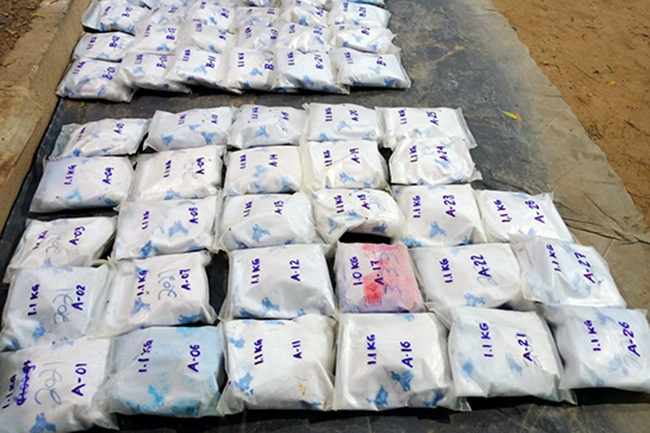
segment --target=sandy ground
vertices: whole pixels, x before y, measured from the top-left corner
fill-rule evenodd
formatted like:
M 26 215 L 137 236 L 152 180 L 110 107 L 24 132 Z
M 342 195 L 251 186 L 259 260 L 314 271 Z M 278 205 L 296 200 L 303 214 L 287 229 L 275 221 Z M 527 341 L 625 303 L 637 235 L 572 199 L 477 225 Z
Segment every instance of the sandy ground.
M 606 154 L 613 168 L 622 179 L 640 211 L 644 214 L 646 222 L 650 223 L 650 0 L 492 0 L 517 32 L 521 41 L 530 48 L 531 55 L 562 94 L 563 98 L 577 115 L 587 132 Z
M 35 13 L 41 0 L 0 0 L 0 65 L 5 56 L 9 53 L 21 35 L 25 33 L 31 28 L 32 20 L 47 19 L 47 17 Z

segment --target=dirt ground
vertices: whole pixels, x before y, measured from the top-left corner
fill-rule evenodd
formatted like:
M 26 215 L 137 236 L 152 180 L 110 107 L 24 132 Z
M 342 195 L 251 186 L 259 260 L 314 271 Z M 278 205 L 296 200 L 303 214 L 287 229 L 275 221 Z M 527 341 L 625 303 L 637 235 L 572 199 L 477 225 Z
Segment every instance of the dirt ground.
M 605 152 L 613 168 L 622 179 L 640 211 L 644 214 L 646 222 L 650 224 L 650 0 L 492 0 L 517 32 L 521 41 L 530 48 L 531 55 L 562 94 L 563 98 L 573 110 L 590 136 Z
M 0 0 L 0 65 L 4 58 L 11 50 L 20 36 L 29 30 L 33 19 L 48 19 L 36 13 L 40 0 Z

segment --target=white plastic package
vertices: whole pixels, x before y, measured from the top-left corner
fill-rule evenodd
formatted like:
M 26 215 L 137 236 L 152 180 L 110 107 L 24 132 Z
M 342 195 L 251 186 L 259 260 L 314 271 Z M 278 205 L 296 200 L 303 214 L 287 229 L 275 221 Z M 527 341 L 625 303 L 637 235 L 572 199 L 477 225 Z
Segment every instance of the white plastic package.
M 392 187 L 399 206 L 406 218 L 405 230 L 398 241 L 409 247 L 443 246 L 464 245 L 478 243 L 483 243 L 487 241 L 474 193 L 470 185 L 451 185 L 447 186 L 418 186 Z
M 526 284 L 524 295 L 527 299 L 547 304 L 600 307 L 612 307 L 625 308 L 626 304 L 620 294 L 606 262 L 593 247 L 535 236 L 511 235 L 512 247 L 519 261 Z
M 242 105 L 239 110 L 229 133 L 228 144 L 241 149 L 250 147 L 287 144 L 298 144 L 306 123 L 307 117 L 305 111 L 289 107 L 268 107 L 257 105 Z
M 202 199 L 194 200 L 177 200 L 146 202 L 123 202 L 119 210 L 117 235 L 112 256 L 117 260 L 129 258 L 145 258 L 157 255 L 190 252 L 211 248 L 214 243 L 214 232 L 220 196 L 213 196 Z
M 219 403 L 219 413 L 230 414 L 240 412 L 246 409 L 296 409 L 327 410 L 331 409 L 334 391 L 333 378 L 335 355 L 335 334 L 336 322 L 327 316 L 306 315 L 292 320 L 276 320 L 272 321 L 242 320 L 225 322 L 225 336 L 227 340 L 227 362 L 228 380 Z
M 335 2 L 328 16 L 328 25 L 350 25 L 370 27 L 387 27 L 392 13 L 379 7 L 370 5 L 352 3 L 354 2 Z
M 362 140 L 377 142 L 380 138 L 379 126 L 375 110 L 352 104 L 334 104 L 311 103 L 303 105 L 308 114 L 308 122 L 305 136 L 308 141 L 339 141 Z
M 401 245 L 371 244 L 350 244 L 338 243 L 335 261 L 335 270 L 337 282 L 337 290 L 340 311 L 344 313 L 398 313 L 402 312 L 419 313 L 426 310 L 415 276 L 412 263 L 407 249 Z
M 275 8 L 265 7 L 252 7 L 248 8 L 242 7 L 238 7 L 235 12 L 235 26 L 240 29 L 248 27 L 267 27 L 272 26 L 279 16 L 280 10 Z
M 217 188 L 221 186 L 222 156 L 225 152 L 225 146 L 205 146 L 201 147 L 138 155 L 136 171 L 130 198 L 131 201 L 147 201 L 203 198 L 217 193 Z
M 647 356 L 650 345 L 650 330 L 646 316 L 646 310 L 629 310 L 614 308 L 571 307 L 548 306 L 544 308 L 545 316 L 552 327 L 559 352 L 564 362 L 565 370 L 560 382 L 560 389 L 598 388 L 603 387 L 650 393 L 650 363 Z
M 179 32 L 180 43 L 184 45 L 193 45 L 203 50 L 210 51 L 214 53 L 225 54 L 235 45 L 236 40 L 236 36 L 226 30 L 213 26 L 204 24 L 197 21 L 181 24 Z
M 313 194 L 315 224 L 319 234 L 326 243 L 331 243 L 336 241 L 346 232 L 371 234 L 393 238 L 399 237 L 403 231 L 405 219 L 398 205 L 388 193 L 379 190 L 361 189 L 354 190 L 334 189 L 319 190 Z
M 395 107 L 393 108 L 376 108 L 382 125 L 384 146 L 394 149 L 399 141 L 405 138 L 444 138 L 461 137 L 468 141 L 470 148 L 475 148 L 477 144 L 467 125 L 461 109 L 441 108 L 417 108 Z
M 392 43 L 394 36 L 390 29 L 379 27 L 358 26 L 350 25 L 340 25 L 333 28 L 333 45 L 338 48 L 348 48 L 364 52 L 379 54 L 394 54 L 400 50 Z
M 376 142 L 360 140 L 338 142 L 310 142 L 305 145 L 305 149 L 308 155 L 307 159 L 310 163 L 310 170 L 306 170 L 307 186 L 314 191 L 325 188 L 365 188 L 384 189 L 388 187 L 386 162 L 380 153 Z
M 30 207 L 30 211 L 37 213 L 53 212 L 70 209 L 84 209 L 110 207 L 114 207 L 127 198 L 133 178 L 133 166 L 127 157 L 96 157 L 90 158 L 72 157 L 53 161 L 47 161 L 44 166 L 43 175 L 35 192 Z
M 333 315 L 335 311 L 333 290 L 325 257 L 321 246 L 316 244 L 310 245 L 290 245 L 266 248 L 259 248 L 235 251 L 230 254 L 229 259 L 230 266 L 228 288 L 228 294 L 219 316 L 224 320 L 235 318 L 290 319 L 308 314 Z
M 306 26 L 294 23 L 285 23 L 280 26 L 276 43 L 278 47 L 299 51 L 303 53 L 316 52 L 320 51 L 329 52 L 332 48 L 330 42 L 332 36 L 330 31 L 327 27 L 319 26 Z
M 231 125 L 233 116 L 233 109 L 229 107 L 217 107 L 205 109 L 194 109 L 177 113 L 171 113 L 163 111 L 156 111 L 150 125 L 149 135 L 145 142 L 144 147 L 150 147 L 157 151 L 173 150 L 211 145 L 227 144 L 228 131 Z
M 164 91 L 189 93 L 190 89 L 185 85 L 167 79 L 171 60 L 170 56 L 150 53 L 141 53 L 129 52 L 125 56 L 118 70 L 118 75 L 123 82 L 132 87 Z
M 470 144 L 465 138 L 459 137 L 435 138 L 417 139 L 405 138 L 399 141 L 389 160 L 392 184 L 417 185 L 438 185 L 456 183 L 465 183 L 481 179 L 480 173 L 476 170 L 474 162 L 470 153 Z
M 446 339 L 447 331 L 433 313 L 423 314 L 340 314 L 334 407 L 338 410 L 384 410 L 405 407 L 429 408 L 444 407 L 454 410 L 470 410 L 467 401 L 455 397 L 448 356 Z
M 84 27 L 102 32 L 117 31 L 133 34 L 135 31 L 135 25 L 148 15 L 149 9 L 140 6 L 134 5 L 118 0 L 92 0 L 91 4 L 86 10 L 82 16 L 81 21 Z
M 298 191 L 302 183 L 303 172 L 298 148 L 293 146 L 270 146 L 231 152 L 227 156 L 227 168 L 224 189 L 225 193 L 230 196 L 235 195 L 266 193 L 289 193 Z
M 304 26 L 315 26 L 324 27 L 328 25 L 328 12 L 321 8 L 312 5 L 307 2 L 303 2 L 300 0 L 290 0 L 292 1 L 286 2 L 278 19 L 278 20 L 290 23 L 295 23 Z
M 85 267 L 39 268 L 19 270 L 12 279 L 3 312 L 3 327 L 0 336 L 0 349 L 5 350 L 17 350 L 36 345 L 51 345 L 85 336 L 88 330 L 97 300 L 106 289 L 109 279 L 109 271 L 107 265 L 97 268 Z
M 133 41 L 134 37 L 120 32 L 102 33 L 101 34 L 93 33 L 84 33 L 77 44 L 72 55 L 73 59 L 87 58 L 101 60 L 118 62 L 122 60 L 126 51 L 128 45 Z
M 339 85 L 336 81 L 337 72 L 328 54 L 324 53 L 302 53 L 296 50 L 291 50 L 279 48 L 275 51 L 275 70 L 274 89 L 281 91 L 291 91 L 297 89 L 302 89 L 330 93 L 345 94 L 349 93 L 349 89 L 345 86 Z
M 128 86 L 117 74 L 118 68 L 118 64 L 106 61 L 83 58 L 73 62 L 60 83 L 56 93 L 59 96 L 74 99 L 99 99 L 117 102 L 130 102 L 135 91 L 133 88 Z
M 35 347 L 13 352 L 0 353 L 0 386 L 4 393 L 4 404 L 2 408 L 3 422 L 0 426 L 0 433 L 37 433 L 48 432 L 65 433 L 88 429 L 95 425 L 111 429 L 117 429 L 117 423 L 113 416 L 99 407 L 93 397 L 106 379 L 107 371 L 107 360 L 111 343 L 107 340 L 95 340 L 77 339 L 60 344 Z
M 301 244 L 314 243 L 317 239 L 312 218 L 310 202 L 302 192 L 293 194 L 267 194 L 232 196 L 226 198 L 223 205 L 223 212 L 221 220 L 220 245 L 228 251 L 240 249 L 264 247 L 293 244 Z
M 209 286 L 205 268 L 211 260 L 207 251 L 181 254 L 167 255 L 140 260 L 126 260 L 117 262 L 115 274 L 109 289 L 105 291 L 102 297 L 101 308 L 91 327 L 90 336 L 112 336 L 151 326 L 182 325 L 200 322 L 210 324 L 216 320 L 216 313 L 209 303 Z
M 135 331 L 116 339 L 112 352 L 111 374 L 105 385 L 100 391 L 97 399 L 107 411 L 129 415 L 158 415 L 188 418 L 218 415 L 216 409 L 219 398 L 219 388 L 224 380 L 224 345 L 221 327 L 206 326 L 195 328 L 156 327 Z
M 516 192 L 483 190 L 475 192 L 487 236 L 494 242 L 509 242 L 509 236 L 518 234 L 539 236 L 563 240 L 569 242 L 573 241 L 573 236 L 562 219 L 553 202 L 553 193 L 546 193 L 532 196 L 524 193 Z
M 570 391 L 563 391 L 558 388 L 563 369 L 552 335 L 546 323 L 536 312 L 519 312 L 482 308 L 459 307 L 453 310 L 453 321 L 448 341 L 450 361 L 455 388 L 458 396 L 466 397 L 533 396 L 544 400 L 576 402 Z
M 230 30 L 234 27 L 235 14 L 235 10 L 225 6 L 223 1 L 219 0 L 198 0 L 193 2 L 188 6 L 185 17 L 185 21 L 196 21 L 225 30 Z
M 478 245 L 426 248 L 415 248 L 410 250 L 419 283 L 428 308 L 440 314 L 444 319 L 449 319 L 451 308 L 463 306 L 485 308 L 498 308 L 504 305 L 518 306 L 522 296 L 523 284 L 517 260 L 509 245 L 505 244 L 483 244 Z
M 129 52 L 140 53 L 152 53 L 161 55 L 168 54 L 175 52 L 179 42 L 179 30 L 180 28 L 178 24 L 149 24 L 145 23 L 136 27 L 136 33 L 135 38 L 129 46 Z
M 183 21 L 187 10 L 187 5 L 185 1 L 180 1 L 176 2 L 169 2 L 169 4 L 161 4 L 147 15 L 146 20 L 148 23 L 157 25 L 162 24 L 178 24 Z
M 186 46 L 178 49 L 171 64 L 166 78 L 171 81 L 185 84 L 202 86 L 211 88 L 224 89 L 226 86 L 227 62 L 227 56 L 193 47 Z
M 279 2 L 276 0 L 239 0 L 239 2 L 245 4 L 249 6 L 260 7 L 269 7 L 273 6 Z
M 115 217 L 89 217 L 85 218 L 67 218 L 48 221 L 43 221 L 28 219 L 25 230 L 8 266 L 3 282 L 9 283 L 13 275 L 18 269 L 29 268 L 77 266 L 90 266 L 98 259 L 114 236 L 117 222 Z
M 383 87 L 403 89 L 411 88 L 411 81 L 401 63 L 399 55 L 395 54 L 382 54 L 364 53 L 353 49 L 343 48 L 336 48 L 330 55 L 338 71 L 337 83 L 357 87 Z
M 63 126 L 54 146 L 50 159 L 57 159 L 71 157 L 85 157 L 129 155 L 134 154 L 147 131 L 150 123 L 150 119 L 105 119 L 80 125 L 76 124 L 68 124 Z
M 228 69 L 226 80 L 226 86 L 230 89 L 246 90 L 248 89 L 268 91 L 272 90 L 273 80 L 274 61 L 272 54 L 261 51 L 246 49 L 232 49 L 229 54 Z
M 240 27 L 237 34 L 237 46 L 239 49 L 243 49 L 272 52 L 275 47 L 275 43 L 278 36 L 278 30 L 274 27 L 270 26 L 252 25 L 253 26 Z

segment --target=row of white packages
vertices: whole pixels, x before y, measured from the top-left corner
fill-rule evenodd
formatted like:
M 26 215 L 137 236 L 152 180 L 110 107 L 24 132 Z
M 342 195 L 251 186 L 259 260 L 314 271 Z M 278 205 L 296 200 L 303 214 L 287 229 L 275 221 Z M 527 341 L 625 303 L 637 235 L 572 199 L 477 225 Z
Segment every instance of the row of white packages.
M 157 110 L 152 119 L 106 119 L 81 125 L 73 124 L 64 125 L 56 142 L 51 160 L 74 156 L 88 157 L 95 156 L 114 156 L 135 154 L 144 136 L 149 133 L 143 148 L 151 148 L 157 151 L 176 150 L 207 145 L 228 145 L 241 149 L 256 147 L 291 144 L 296 145 L 301 142 L 378 141 L 385 147 L 395 149 L 400 141 L 407 139 L 419 140 L 424 139 L 464 140 L 470 149 L 477 146 L 460 109 L 442 108 L 425 108 L 387 107 L 372 109 L 353 104 L 333 104 L 312 103 L 304 105 L 304 110 L 287 107 L 269 107 L 254 105 L 244 105 L 237 109 L 226 107 L 187 110 L 176 114 Z M 410 156 L 414 163 L 437 152 L 443 156 L 449 150 L 434 148 L 419 149 L 415 148 Z M 438 164 L 445 166 L 443 158 Z
M 533 396 L 553 401 L 576 402 L 570 388 L 607 387 L 650 392 L 650 364 L 643 356 L 650 345 L 650 330 L 643 311 L 636 310 L 556 307 L 546 312 L 555 332 L 560 354 L 545 321 L 535 313 L 460 308 L 453 311 L 454 319 L 448 341 L 445 326 L 432 314 L 372 314 L 339 316 L 337 339 L 335 320 L 324 316 L 306 315 L 290 321 L 228 321 L 220 327 L 186 328 L 153 328 L 133 332 L 114 341 L 112 350 L 108 340 L 71 340 L 68 345 L 35 348 L 0 355 L 3 367 L 0 384 L 11 396 L 3 410 L 12 414 L 13 423 L 3 423 L 2 432 L 26 431 L 35 425 L 64 432 L 87 428 L 94 424 L 109 426 L 114 425 L 109 413 L 161 415 L 187 417 L 237 413 L 246 409 L 378 410 L 404 407 L 470 409 L 464 397 Z M 228 380 L 221 396 L 218 392 L 224 377 L 224 356 Z M 560 355 L 566 364 L 565 372 Z

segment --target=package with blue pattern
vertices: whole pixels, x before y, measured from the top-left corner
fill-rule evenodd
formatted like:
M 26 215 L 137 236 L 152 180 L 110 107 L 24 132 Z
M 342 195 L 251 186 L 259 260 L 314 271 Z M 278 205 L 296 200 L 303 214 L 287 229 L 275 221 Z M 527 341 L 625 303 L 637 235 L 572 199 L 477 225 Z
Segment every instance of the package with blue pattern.
M 199 0 L 191 3 L 187 9 L 185 17 L 185 21 L 195 21 L 224 30 L 231 30 L 234 28 L 235 10 L 226 6 L 222 0 L 211 0 L 207 1 L 203 0 Z
M 118 74 L 119 64 L 112 62 L 87 58 L 83 58 L 73 61 L 60 83 L 56 93 L 59 96 L 72 99 L 94 99 L 107 100 L 117 102 L 130 102 L 136 90 L 124 82 Z
M 211 145 L 227 144 L 228 131 L 232 123 L 234 111 L 231 107 L 216 107 L 204 109 L 193 109 L 177 113 L 171 113 L 163 111 L 156 111 L 150 125 L 149 135 L 144 144 L 145 149 L 150 147 L 157 151 L 172 150 Z
M 235 12 L 235 24 L 236 28 L 240 29 L 248 27 L 270 27 L 277 19 L 280 13 L 280 10 L 272 7 L 238 7 Z
M 90 266 L 97 261 L 115 235 L 117 217 L 87 217 L 85 218 L 65 218 L 48 221 L 43 221 L 28 219 L 25 230 L 8 266 L 3 282 L 8 284 L 17 269 L 28 268 L 78 266 Z
M 208 252 L 194 252 L 192 253 L 166 255 L 139 260 L 125 260 L 117 262 L 110 288 L 102 294 L 100 305 L 89 331 L 89 335 L 107 337 L 122 334 L 143 327 L 182 325 L 200 322 L 210 324 L 216 320 L 216 313 L 209 303 L 209 286 L 205 268 L 211 259 Z
M 195 85 L 219 89 L 225 89 L 226 85 L 227 63 L 228 59 L 226 55 L 218 54 L 213 52 L 190 46 L 185 46 L 179 48 L 170 65 L 168 73 L 166 77 L 168 80 L 188 85 Z
M 220 200 L 220 194 L 200 199 L 192 200 L 186 199 L 162 201 L 140 202 L 123 202 L 119 209 L 117 233 L 112 257 L 118 260 L 132 258 L 146 258 L 152 256 L 197 251 L 210 248 L 214 245 L 214 233 Z
M 305 136 L 306 140 L 319 142 L 330 141 L 366 140 L 376 142 L 380 139 L 380 132 L 376 110 L 353 104 L 335 104 L 312 103 L 303 105 L 308 114 L 308 121 Z
M 244 149 L 249 147 L 290 144 L 297 145 L 304 130 L 308 115 L 302 110 L 289 107 L 268 107 L 256 105 L 242 105 L 238 112 L 229 133 L 228 144 L 238 148 Z
M 189 3 L 184 0 L 177 1 L 170 1 L 165 4 L 161 4 L 147 15 L 144 20 L 151 24 L 178 24 L 184 21 L 185 16 Z
M 179 31 L 180 43 L 184 45 L 193 45 L 203 50 L 210 51 L 214 53 L 225 54 L 235 45 L 236 39 L 235 35 L 218 27 L 205 24 L 197 21 L 182 23 Z
M 400 51 L 392 42 L 394 35 L 389 28 L 348 25 L 340 25 L 332 28 L 333 36 L 333 45 L 338 48 L 348 48 L 364 52 L 379 54 L 393 54 Z
M 78 42 L 72 55 L 73 59 L 87 58 L 100 60 L 113 61 L 117 62 L 121 61 L 125 54 L 128 45 L 133 41 L 134 37 L 120 32 L 111 32 L 109 33 L 84 33 Z
M 333 290 L 324 253 L 321 244 L 309 245 L 284 245 L 276 247 L 247 249 L 232 252 L 229 256 L 230 267 L 227 297 L 223 304 L 220 316 L 224 321 L 235 318 L 288 319 L 310 314 L 332 315 L 335 311 Z
M 467 397 L 533 396 L 544 400 L 575 402 L 575 397 L 570 391 L 558 389 L 563 369 L 552 335 L 544 319 L 534 312 L 519 312 L 482 308 L 460 307 L 452 310 L 453 321 L 448 341 L 450 361 L 457 396 Z
M 399 54 L 382 54 L 366 53 L 347 48 L 337 48 L 330 53 L 331 58 L 338 71 L 337 81 L 339 84 L 357 87 L 381 87 L 401 89 L 406 89 L 411 87 L 411 81 L 401 62 Z
M 228 381 L 219 404 L 219 413 L 228 414 L 241 412 L 245 409 L 288 409 L 327 410 L 331 409 L 334 392 L 333 379 L 335 352 L 336 323 L 334 319 L 325 316 L 313 315 L 305 315 L 292 320 L 238 320 L 225 322 L 225 334 L 227 349 L 227 363 Z
M 106 265 L 98 268 L 86 267 L 37 268 L 19 270 L 12 279 L 3 313 L 3 327 L 0 336 L 0 350 L 15 350 L 37 345 L 49 345 L 86 336 L 98 300 L 106 289 L 109 282 L 109 270 Z
M 63 159 L 45 162 L 43 175 L 35 192 L 30 207 L 30 211 L 37 213 L 53 212 L 70 209 L 82 209 L 115 207 L 127 198 L 133 178 L 133 167 L 128 157 L 94 157 L 90 158 L 72 157 Z
M 253 26 L 240 27 L 237 33 L 237 48 L 268 52 L 271 53 L 275 50 L 275 45 L 278 35 L 278 31 L 274 26 L 251 25 Z
M 349 87 L 341 85 L 337 82 L 337 71 L 329 55 L 323 52 L 303 53 L 299 51 L 282 48 L 277 48 L 275 52 L 275 75 L 273 88 L 278 91 L 291 91 L 302 89 L 320 92 L 342 94 L 349 94 Z
M 334 3 L 328 16 L 328 25 L 350 25 L 370 27 L 387 27 L 391 14 L 390 12 L 377 6 L 363 4 L 359 4 L 352 2 L 343 1 Z
M 646 316 L 646 310 L 630 310 L 615 308 L 607 308 L 556 306 L 545 306 L 544 315 L 551 325 L 560 354 L 564 362 L 565 370 L 560 382 L 560 389 L 598 388 L 603 387 L 650 393 L 650 364 L 648 356 L 650 352 L 650 330 Z
M 0 425 L 0 433 L 38 433 L 47 432 L 66 433 L 89 429 L 95 425 L 111 429 L 117 429 L 116 419 L 97 404 L 94 398 L 105 381 L 108 373 L 108 360 L 111 344 L 109 340 L 90 340 L 83 339 L 69 340 L 52 345 L 37 346 L 13 352 L 0 353 L 0 387 L 5 397 L 1 412 L 3 421 Z
M 134 34 L 136 24 L 144 19 L 149 13 L 149 9 L 118 0 L 93 0 L 82 16 L 81 21 L 84 27 L 102 32 L 117 31 Z
M 136 34 L 134 39 L 130 44 L 128 48 L 128 52 L 143 53 L 152 53 L 161 55 L 168 54 L 175 52 L 179 42 L 179 24 L 158 24 L 142 23 L 136 27 Z
M 310 26 L 324 27 L 328 25 L 328 12 L 323 9 L 301 0 L 285 0 L 283 3 L 283 8 L 278 20 L 290 23 L 295 23 L 305 27 Z
M 405 407 L 428 408 L 443 407 L 454 410 L 470 410 L 466 400 L 455 396 L 448 356 L 446 339 L 447 330 L 432 312 L 419 314 L 343 314 L 339 316 L 338 348 L 334 405 L 334 410 L 385 410 Z
M 228 58 L 229 65 L 226 80 L 226 85 L 229 89 L 246 90 L 257 90 L 270 91 L 273 84 L 273 77 L 274 63 L 273 54 L 267 52 L 255 50 L 237 48 L 230 51 Z
M 170 200 L 184 198 L 192 199 L 203 198 L 217 193 L 217 188 L 221 186 L 222 162 L 222 156 L 225 152 L 225 146 L 204 146 L 200 147 L 144 154 L 138 155 L 135 177 L 130 197 L 130 201 L 143 201 Z
M 483 243 L 487 241 L 474 193 L 470 185 L 449 185 L 445 186 L 418 186 L 392 187 L 398 204 L 406 219 L 405 229 L 398 241 L 409 247 L 448 246 Z
M 224 186 L 225 195 L 236 195 L 270 193 L 289 193 L 297 191 L 301 188 L 303 172 L 298 148 L 294 146 L 266 146 L 248 149 L 228 153 L 226 161 L 227 168 Z
M 220 396 L 219 389 L 224 380 L 224 347 L 221 327 L 206 326 L 204 327 L 154 327 L 136 331 L 117 338 L 113 345 L 109 378 L 97 396 L 97 400 L 102 408 L 108 411 L 128 415 L 136 415 L 140 414 L 192 418 L 217 415 L 217 404 Z
M 265 194 L 230 196 L 224 200 L 220 232 L 220 246 L 227 251 L 231 251 L 239 249 L 264 247 L 293 244 L 305 244 L 317 242 L 317 238 L 312 217 L 311 205 L 307 197 L 302 192 L 291 194 Z
M 306 26 L 294 23 L 285 23 L 280 26 L 276 43 L 278 47 L 299 51 L 304 53 L 313 52 L 329 52 L 333 48 L 330 42 L 331 38 L 331 32 L 327 27 L 319 26 Z
M 146 89 L 174 92 L 191 93 L 188 86 L 180 83 L 168 80 L 167 77 L 171 60 L 170 56 L 166 54 L 144 53 L 129 52 L 125 56 L 118 69 L 118 76 L 123 82 L 132 87 Z

